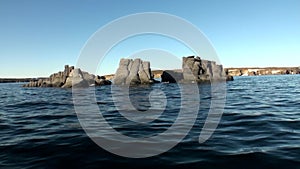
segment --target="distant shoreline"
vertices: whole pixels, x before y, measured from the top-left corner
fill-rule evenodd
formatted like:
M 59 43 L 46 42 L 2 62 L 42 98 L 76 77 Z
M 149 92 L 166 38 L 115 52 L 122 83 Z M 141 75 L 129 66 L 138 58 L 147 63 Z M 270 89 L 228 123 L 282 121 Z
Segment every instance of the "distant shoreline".
M 33 80 L 42 79 L 44 78 L 42 78 L 38 77 L 40 78 L 0 78 L 0 83 L 14 83 L 29 82 Z
M 237 68 L 232 67 L 230 68 L 226 68 L 224 69 L 227 74 L 231 76 L 253 76 L 270 75 L 275 75 L 294 74 L 300 74 L 300 67 L 235 67 Z

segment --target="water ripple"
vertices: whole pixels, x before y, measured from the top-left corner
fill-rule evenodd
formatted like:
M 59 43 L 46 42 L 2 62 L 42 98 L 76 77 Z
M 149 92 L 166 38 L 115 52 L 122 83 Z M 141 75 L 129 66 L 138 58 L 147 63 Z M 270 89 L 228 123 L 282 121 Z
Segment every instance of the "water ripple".
M 299 109 L 300 97 L 300 75 L 286 76 L 238 77 L 232 82 L 227 82 L 227 93 L 225 110 L 219 125 L 212 137 L 206 143 L 198 144 L 198 138 L 211 104 L 210 85 L 199 85 L 201 96 L 200 110 L 194 127 L 182 142 L 169 151 L 158 156 L 145 159 L 129 159 L 116 156 L 98 147 L 85 133 L 80 125 L 74 110 L 71 90 L 51 88 L 22 88 L 20 84 L 0 84 L 0 168 L 96 168 L 100 166 L 106 168 L 126 167 L 131 168 L 155 167 L 166 168 L 298 168 L 300 164 L 300 113 Z M 152 122 L 148 124 L 141 124 L 130 121 L 124 117 L 114 107 L 114 103 L 111 94 L 116 91 L 111 92 L 109 86 L 96 87 L 97 104 L 104 117 L 115 130 L 132 137 L 149 137 L 165 131 L 173 124 L 178 115 L 180 107 L 180 96 L 178 86 L 173 84 L 156 84 L 152 86 L 135 87 L 131 89 L 131 94 L 137 98 L 131 101 L 137 101 L 136 107 L 147 111 L 150 103 L 141 96 L 154 89 L 160 89 L 165 92 L 168 97 L 167 109 L 156 120 L 151 115 L 143 117 Z M 161 109 L 151 111 L 163 111 Z M 102 133 L 108 135 L 111 133 Z

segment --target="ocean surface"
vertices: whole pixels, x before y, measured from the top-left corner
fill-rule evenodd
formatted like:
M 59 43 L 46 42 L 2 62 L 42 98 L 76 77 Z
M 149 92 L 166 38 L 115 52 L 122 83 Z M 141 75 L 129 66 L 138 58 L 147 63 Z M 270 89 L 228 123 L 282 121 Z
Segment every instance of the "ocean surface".
M 207 84 L 199 85 L 200 101 L 200 107 L 195 124 L 184 139 L 178 144 L 166 152 L 156 156 L 145 158 L 126 158 L 111 153 L 98 146 L 85 132 L 81 126 L 74 108 L 72 93 L 72 89 L 48 88 L 23 88 L 21 83 L 12 83 L 0 84 L 0 169 L 20 168 L 24 169 L 33 168 L 173 168 L 275 168 L 300 168 L 300 75 L 280 75 L 273 76 L 236 77 L 235 80 L 226 84 L 226 101 L 224 111 L 217 128 L 211 137 L 204 143 L 198 143 L 200 133 L 211 105 L 211 86 Z M 152 90 L 163 91 L 168 102 L 157 103 L 158 107 L 166 104 L 164 112 L 156 119 L 148 124 L 133 123 L 122 116 L 114 106 L 114 100 L 112 96 L 111 86 L 105 86 L 95 87 L 96 102 L 103 116 L 115 130 L 125 135 L 138 138 L 155 136 L 169 129 L 175 121 L 179 111 L 181 102 L 180 91 L 177 84 L 166 84 L 162 83 L 149 86 L 132 87 L 129 92 L 132 105 L 141 112 L 149 110 L 151 103 L 147 99 Z

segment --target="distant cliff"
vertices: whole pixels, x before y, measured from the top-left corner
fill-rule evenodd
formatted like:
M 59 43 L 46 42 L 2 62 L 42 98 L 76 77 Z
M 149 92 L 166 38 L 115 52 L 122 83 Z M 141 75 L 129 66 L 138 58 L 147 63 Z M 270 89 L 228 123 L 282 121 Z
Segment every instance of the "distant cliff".
M 300 67 L 266 67 L 262 68 L 256 67 L 247 67 L 243 68 L 225 68 L 225 72 L 229 75 L 234 76 L 252 76 L 269 75 L 273 75 L 292 74 L 300 74 Z

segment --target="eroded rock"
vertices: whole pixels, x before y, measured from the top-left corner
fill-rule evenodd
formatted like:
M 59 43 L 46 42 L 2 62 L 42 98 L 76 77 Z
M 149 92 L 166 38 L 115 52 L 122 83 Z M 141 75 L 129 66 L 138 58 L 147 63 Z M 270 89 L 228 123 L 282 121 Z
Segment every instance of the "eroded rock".
M 97 79 L 98 76 L 96 76 L 87 72 L 82 71 L 78 68 L 75 69 L 74 66 L 65 65 L 65 67 L 64 71 L 61 71 L 57 73 L 51 74 L 49 78 L 41 78 L 30 81 L 28 84 L 23 85 L 23 87 L 55 87 L 70 88 L 74 86 L 75 87 L 86 87 L 96 85 L 110 85 L 111 81 L 101 78 L 103 79 Z
M 182 62 L 182 71 L 164 71 L 162 75 L 161 74 L 162 82 L 168 82 L 172 83 L 179 82 L 188 83 L 192 83 L 197 82 L 195 83 L 207 82 L 215 80 L 233 80 L 233 78 L 228 76 L 225 72 L 222 65 L 218 65 L 213 61 L 203 60 L 199 57 L 190 56 L 186 57 L 183 57 Z
M 155 82 L 151 73 L 150 62 L 144 61 L 138 58 L 133 60 L 131 59 L 124 59 L 124 58 L 120 60 L 118 69 L 117 70 L 114 79 L 114 84 L 119 85 L 128 85 L 147 84 L 151 84 Z

